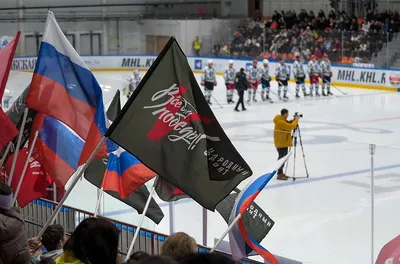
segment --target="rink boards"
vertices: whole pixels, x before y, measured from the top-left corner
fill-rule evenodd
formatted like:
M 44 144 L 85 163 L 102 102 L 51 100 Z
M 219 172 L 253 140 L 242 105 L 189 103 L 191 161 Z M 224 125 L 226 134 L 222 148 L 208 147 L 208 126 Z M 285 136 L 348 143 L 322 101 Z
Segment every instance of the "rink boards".
M 394 91 L 400 91 L 400 70 L 395 69 L 373 68 L 367 68 L 350 66 L 336 65 L 332 65 L 332 71 L 333 75 L 332 80 L 332 85 L 359 88 Z M 147 70 L 155 60 L 157 56 L 147 55 L 108 55 L 104 56 L 82 56 L 85 62 L 92 71 L 130 71 L 133 69 Z M 217 74 L 222 74 L 228 65 L 229 58 L 188 57 L 188 62 L 195 73 L 200 73 L 207 64 L 208 59 L 213 60 Z M 36 57 L 20 57 L 14 59 L 13 63 L 12 70 L 17 71 L 33 71 L 36 63 Z M 246 68 L 252 64 L 252 59 L 233 59 L 235 69 Z M 273 76 L 278 62 L 269 62 L 270 71 L 270 75 Z M 307 65 L 304 63 L 304 68 L 307 73 Z M 293 63 L 287 63 L 291 69 Z M 291 81 L 295 81 L 292 77 Z

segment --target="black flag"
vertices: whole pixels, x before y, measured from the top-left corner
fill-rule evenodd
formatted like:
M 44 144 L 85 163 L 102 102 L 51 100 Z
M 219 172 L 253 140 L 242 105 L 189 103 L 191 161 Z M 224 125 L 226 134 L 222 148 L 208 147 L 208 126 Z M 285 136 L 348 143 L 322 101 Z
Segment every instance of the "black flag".
M 252 175 L 251 169 L 240 155 L 224 132 L 207 103 L 189 65 L 186 57 L 174 38 L 171 38 L 149 70 L 124 107 L 122 112 L 111 126 L 106 135 L 167 181 L 181 190 L 207 209 L 214 210 L 215 206 L 224 198 L 243 180 Z
M 116 192 L 112 191 L 105 191 L 105 192 L 135 209 L 141 214 L 143 212 L 145 205 L 150 193 L 145 185 L 143 185 L 124 199 Z M 84 177 L 90 182 L 97 187 L 101 188 L 103 177 L 107 167 L 108 157 L 103 157 L 102 159 L 98 159 L 91 162 L 91 163 L 85 172 Z M 146 216 L 154 222 L 158 224 L 162 220 L 164 216 L 162 211 L 154 199 L 152 199 L 149 206 Z M 107 111 L 107 116 L 112 122 L 121 110 L 120 96 L 120 92 L 118 89 Z
M 253 238 L 259 243 L 262 241 L 272 228 L 275 223 L 254 201 L 247 209 L 245 213 L 242 217 L 245 229 L 248 235 Z M 229 219 L 237 197 L 240 192 L 236 187 L 235 191 L 228 196 L 222 201 L 217 205 L 216 209 L 220 214 L 228 225 L 229 223 Z M 248 255 L 253 251 L 248 245 L 246 248 L 246 255 Z
M 27 86 L 23 92 L 19 96 L 15 101 L 10 108 L 6 113 L 8 117 L 16 127 L 20 131 L 23 119 L 24 111 L 26 107 L 26 99 L 30 86 Z M 29 138 L 30 133 L 32 129 L 33 121 L 35 117 L 37 112 L 34 110 L 29 109 L 24 129 L 21 140 L 20 149 L 24 147 Z M 9 153 L 8 152 L 8 157 L 13 153 L 17 144 L 18 136 L 12 140 L 12 146 Z M 0 152 L 3 154 L 6 148 L 6 147 Z

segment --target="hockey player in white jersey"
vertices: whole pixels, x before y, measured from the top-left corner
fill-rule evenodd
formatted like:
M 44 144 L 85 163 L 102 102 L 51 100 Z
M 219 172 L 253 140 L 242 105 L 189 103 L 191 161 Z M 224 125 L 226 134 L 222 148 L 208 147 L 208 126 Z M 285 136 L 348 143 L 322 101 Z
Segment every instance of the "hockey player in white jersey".
M 263 102 L 264 101 L 268 101 L 272 103 L 273 102 L 270 98 L 269 96 L 270 90 L 270 84 L 271 78 L 269 74 L 269 68 L 268 63 L 270 62 L 266 59 L 263 60 L 262 73 L 262 77 L 261 81 L 262 89 L 261 93 Z
M 216 77 L 216 73 L 214 68 L 213 67 L 213 62 L 212 60 L 208 60 L 208 64 L 204 69 L 201 78 L 201 84 L 204 88 L 204 92 L 206 101 L 211 105 L 211 102 L 212 92 L 217 84 Z
M 282 100 L 281 93 L 282 87 L 283 89 L 283 100 L 285 100 L 285 101 L 289 99 L 287 96 L 288 86 L 288 82 L 290 78 L 290 73 L 289 68 L 285 63 L 284 59 L 280 57 L 279 61 L 279 65 L 277 66 L 275 74 L 276 80 L 278 83 L 278 96 L 280 100 Z
M 322 95 L 325 96 L 333 95 L 330 90 L 332 73 L 331 68 L 331 64 L 329 58 L 327 54 L 323 54 L 323 59 L 320 65 L 321 65 L 321 77 L 323 82 L 322 87 Z M 327 89 L 327 93 L 325 93 L 325 86 Z
M 225 83 L 227 91 L 226 97 L 227 95 L 227 100 L 228 104 L 233 103 L 234 103 L 233 98 L 233 96 L 235 88 L 235 81 L 236 71 L 233 67 L 233 62 L 231 59 L 228 63 L 228 67 L 225 69 L 224 76 Z
M 137 87 L 139 84 L 141 80 L 141 76 L 140 75 L 139 70 L 135 69 L 132 74 L 132 76 L 128 79 L 129 85 L 129 90 L 127 95 L 128 99 L 130 96 Z
M 262 72 L 260 68 L 258 66 L 258 62 L 257 60 L 253 60 L 253 64 L 247 69 L 247 73 L 248 81 L 250 85 L 250 87 L 248 91 L 248 101 L 246 102 L 250 103 L 251 102 L 251 98 L 254 102 L 257 102 L 256 97 L 257 90 L 258 86 L 261 82 L 261 78 Z
M 303 94 L 305 98 L 307 96 L 305 84 L 305 71 L 303 67 L 303 64 L 300 58 L 300 54 L 298 52 L 295 56 L 295 61 L 293 64 L 293 75 L 295 79 L 296 85 L 296 99 L 298 99 L 300 98 L 299 94 L 300 90 L 300 86 L 302 88 Z
M 311 58 L 310 62 L 308 64 L 308 70 L 310 81 L 310 96 L 313 96 L 313 91 L 315 88 L 315 94 L 316 96 L 320 96 L 318 89 L 319 89 L 319 79 L 320 71 L 319 66 L 317 61 L 317 57 L 314 55 L 312 55 Z

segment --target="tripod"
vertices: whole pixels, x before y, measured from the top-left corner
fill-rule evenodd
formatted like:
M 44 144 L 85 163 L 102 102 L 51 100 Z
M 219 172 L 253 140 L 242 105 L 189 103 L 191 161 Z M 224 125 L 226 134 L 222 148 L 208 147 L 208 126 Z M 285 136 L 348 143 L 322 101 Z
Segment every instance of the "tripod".
M 306 160 L 303 145 L 301 135 L 300 127 L 297 124 L 297 126 L 293 131 L 292 138 L 293 136 L 293 146 L 288 150 L 290 151 L 293 147 L 293 155 L 294 159 L 293 164 L 293 176 L 291 177 L 293 180 L 294 181 L 297 179 L 302 179 L 309 178 L 309 174 L 306 162 Z M 306 173 L 306 177 L 295 177 L 296 167 L 296 152 L 298 139 L 300 144 L 300 145 L 304 163 Z M 286 164 L 285 173 L 286 174 L 289 164 L 289 159 Z

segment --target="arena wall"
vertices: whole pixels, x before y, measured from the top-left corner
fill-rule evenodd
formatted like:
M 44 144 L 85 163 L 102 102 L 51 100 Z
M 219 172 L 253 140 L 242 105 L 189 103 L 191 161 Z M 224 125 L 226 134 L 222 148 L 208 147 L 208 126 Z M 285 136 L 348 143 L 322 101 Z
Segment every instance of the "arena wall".
M 338 86 L 394 91 L 400 91 L 400 70 L 393 69 L 373 68 L 367 68 L 350 66 L 334 65 L 332 67 L 333 75 L 332 84 Z M 89 68 L 93 71 L 130 71 L 134 68 L 145 71 L 149 68 L 156 58 L 156 56 L 142 55 L 124 55 L 122 56 L 82 56 Z M 12 67 L 13 71 L 33 71 L 36 63 L 36 57 L 20 57 L 14 59 Z M 210 58 L 203 57 L 188 57 L 188 62 L 195 73 L 201 73 L 202 69 L 206 66 L 207 62 Z M 224 69 L 228 66 L 229 58 L 211 58 L 214 62 L 214 66 L 218 74 L 223 74 Z M 238 59 L 234 59 L 234 66 L 238 71 L 241 67 L 246 68 L 251 65 L 252 60 Z M 269 62 L 271 75 L 273 76 L 278 62 Z M 306 64 L 304 69 L 308 70 Z M 292 64 L 288 63 L 291 69 Z M 292 77 L 291 81 L 294 81 Z

